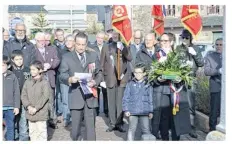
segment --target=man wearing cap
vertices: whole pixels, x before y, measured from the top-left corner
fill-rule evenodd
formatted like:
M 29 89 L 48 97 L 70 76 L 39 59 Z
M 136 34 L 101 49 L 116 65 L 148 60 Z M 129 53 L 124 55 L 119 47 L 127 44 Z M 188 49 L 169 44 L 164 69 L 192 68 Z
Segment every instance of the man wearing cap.
M 182 61 L 191 66 L 193 74 L 192 72 L 192 74 L 195 78 L 196 76 L 196 72 L 199 67 L 203 67 L 204 65 L 204 60 L 200 52 L 199 48 L 192 43 L 193 38 L 191 33 L 187 30 L 185 28 L 182 32 L 182 34 L 180 35 L 182 39 L 182 44 L 176 47 L 176 52 L 181 54 L 183 58 Z M 195 111 L 196 101 L 195 97 L 196 87 L 196 82 L 193 82 L 193 83 L 192 87 L 189 87 L 188 90 L 187 94 L 188 96 L 190 108 L 190 113 L 193 121 L 191 121 L 192 129 L 189 135 L 194 138 L 197 138 L 196 129 L 195 125 L 196 125 L 195 115 Z

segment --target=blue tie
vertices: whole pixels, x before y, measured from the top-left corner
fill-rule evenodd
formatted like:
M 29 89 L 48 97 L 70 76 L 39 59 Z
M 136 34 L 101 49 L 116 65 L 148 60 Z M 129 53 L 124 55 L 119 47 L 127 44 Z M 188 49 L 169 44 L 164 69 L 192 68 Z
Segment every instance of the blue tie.
M 149 51 L 150 58 L 151 56 L 152 58 L 153 53 L 152 55 L 152 51 Z

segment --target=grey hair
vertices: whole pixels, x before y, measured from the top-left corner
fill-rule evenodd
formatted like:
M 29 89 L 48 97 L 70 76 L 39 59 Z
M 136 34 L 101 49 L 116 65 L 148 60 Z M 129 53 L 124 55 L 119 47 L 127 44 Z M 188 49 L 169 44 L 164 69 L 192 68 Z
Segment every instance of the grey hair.
M 218 41 L 223 41 L 223 38 L 217 38 L 215 41 L 215 42 Z
M 70 34 L 65 37 L 65 42 L 66 42 L 68 38 L 72 38 L 75 42 L 75 39 L 72 34 Z
M 37 32 L 35 36 L 36 41 L 39 37 L 44 37 L 45 35 L 45 33 L 41 32 Z
M 26 31 L 26 25 L 23 23 L 17 23 L 15 26 L 15 30 L 17 26 L 24 26 L 24 27 Z
M 96 36 L 101 35 L 99 34 L 105 35 L 105 32 L 103 31 L 101 31 L 97 33 Z

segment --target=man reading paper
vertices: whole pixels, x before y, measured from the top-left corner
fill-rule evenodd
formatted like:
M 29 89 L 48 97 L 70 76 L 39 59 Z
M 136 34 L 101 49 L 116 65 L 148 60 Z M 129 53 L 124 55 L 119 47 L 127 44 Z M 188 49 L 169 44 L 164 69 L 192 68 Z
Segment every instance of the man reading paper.
M 78 33 L 75 38 L 75 50 L 69 53 L 67 53 L 63 56 L 60 68 L 59 67 L 61 81 L 70 86 L 69 93 L 69 108 L 71 112 L 72 122 L 72 127 L 71 136 L 74 141 L 81 140 L 81 128 L 82 114 L 84 115 L 84 119 L 85 123 L 87 140 L 96 140 L 95 125 L 95 109 L 98 105 L 98 99 L 92 95 L 85 96 L 80 86 L 81 79 L 74 74 L 77 73 L 87 73 L 91 72 L 93 76 L 93 80 L 87 81 L 87 85 L 92 88 L 100 84 L 102 77 L 102 71 L 100 67 L 100 63 L 96 52 L 92 51 L 86 50 L 87 46 L 88 38 L 86 34 L 82 33 Z M 94 65 L 94 67 L 92 66 L 89 65 Z

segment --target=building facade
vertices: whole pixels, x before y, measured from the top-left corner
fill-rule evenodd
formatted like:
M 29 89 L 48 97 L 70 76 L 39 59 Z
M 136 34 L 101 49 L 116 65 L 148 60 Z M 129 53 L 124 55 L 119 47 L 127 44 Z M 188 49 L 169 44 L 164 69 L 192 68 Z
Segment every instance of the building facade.
M 202 21 L 203 27 L 202 31 L 195 42 L 198 43 L 212 43 L 216 39 L 219 37 L 222 37 L 223 25 L 223 17 L 224 19 L 223 11 L 224 7 L 221 5 L 200 5 L 199 7 L 199 11 L 202 18 Z M 133 31 L 137 29 L 141 30 L 145 34 L 150 32 L 152 31 L 153 23 L 153 19 L 151 15 L 152 6 L 147 5 L 143 5 L 141 6 L 133 6 L 127 10 L 131 15 L 131 19 L 132 27 Z M 181 17 L 182 5 L 166 5 L 165 7 L 166 11 L 166 15 L 164 23 L 165 31 L 166 32 L 171 32 L 175 34 L 177 39 L 177 43 L 179 43 L 179 36 L 183 28 L 183 26 L 181 22 Z M 105 7 L 105 26 L 106 30 L 110 29 L 112 26 L 111 27 L 112 6 L 108 5 L 106 6 Z
M 68 32 L 70 32 L 74 30 L 74 29 L 85 30 L 87 27 L 87 18 L 86 5 L 45 5 L 44 7 L 47 11 L 47 19 L 54 29 L 59 28 L 63 29 Z

